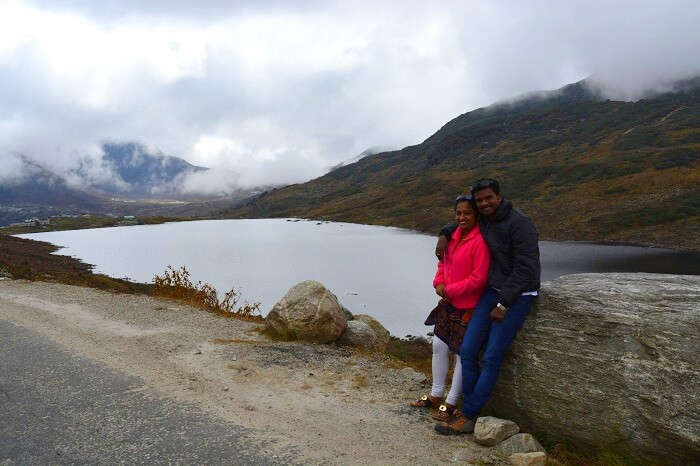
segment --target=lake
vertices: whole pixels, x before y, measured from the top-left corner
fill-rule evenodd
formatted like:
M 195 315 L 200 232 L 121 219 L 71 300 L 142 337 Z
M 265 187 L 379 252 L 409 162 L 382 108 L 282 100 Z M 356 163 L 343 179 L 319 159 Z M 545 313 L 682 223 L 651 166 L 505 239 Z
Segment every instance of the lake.
M 434 251 L 436 238 L 404 229 L 344 223 L 320 222 L 291 219 L 244 219 L 240 220 L 214 220 L 17 235 L 65 247 L 57 253 L 76 257 L 95 266 L 96 272 L 141 282 L 151 282 L 155 274 L 162 274 L 167 266 L 187 266 L 193 280 L 211 283 L 221 294 L 234 287 L 241 292 L 244 300 L 261 303 L 261 310 L 265 315 L 292 285 L 307 279 L 319 280 L 334 293 L 344 305 L 354 313 L 367 313 L 377 318 L 395 335 L 423 335 L 430 329 L 422 324 L 429 311 L 438 302 L 431 283 L 437 266 Z M 642 272 L 700 274 L 700 254 L 653 248 L 544 241 L 540 243 L 543 282 L 565 274 L 584 272 Z

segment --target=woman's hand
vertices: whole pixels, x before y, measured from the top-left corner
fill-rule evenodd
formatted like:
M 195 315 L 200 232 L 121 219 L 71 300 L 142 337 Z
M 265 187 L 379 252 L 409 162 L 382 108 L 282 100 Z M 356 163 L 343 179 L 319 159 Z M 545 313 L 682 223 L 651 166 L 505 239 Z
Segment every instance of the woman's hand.
M 449 302 L 450 299 L 446 292 L 444 284 L 438 284 L 435 288 L 436 294 L 446 301 Z
M 490 312 L 490 316 L 493 321 L 498 323 L 503 321 L 506 315 L 506 310 L 504 310 L 498 307 L 494 307 Z

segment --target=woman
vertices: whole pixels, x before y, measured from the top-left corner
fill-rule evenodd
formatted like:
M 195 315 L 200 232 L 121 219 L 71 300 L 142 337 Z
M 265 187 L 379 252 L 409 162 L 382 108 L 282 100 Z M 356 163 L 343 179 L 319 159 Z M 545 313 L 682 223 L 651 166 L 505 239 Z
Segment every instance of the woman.
M 433 285 L 437 294 L 442 299 L 426 320 L 425 325 L 435 325 L 434 332 L 432 366 L 433 382 L 431 393 L 412 403 L 411 407 L 430 408 L 440 405 L 438 412 L 433 417 L 439 420 L 448 420 L 456 408 L 458 399 L 462 392 L 461 362 L 459 357 L 455 358 L 455 366 L 450 390 L 444 404 L 441 404 L 449 365 L 449 351 L 458 355 L 467 324 L 475 306 L 486 285 L 490 259 L 489 250 L 481 235 L 477 221 L 477 211 L 471 195 L 460 195 L 455 202 L 455 219 L 458 226 L 450 238 L 442 258 L 439 262 Z

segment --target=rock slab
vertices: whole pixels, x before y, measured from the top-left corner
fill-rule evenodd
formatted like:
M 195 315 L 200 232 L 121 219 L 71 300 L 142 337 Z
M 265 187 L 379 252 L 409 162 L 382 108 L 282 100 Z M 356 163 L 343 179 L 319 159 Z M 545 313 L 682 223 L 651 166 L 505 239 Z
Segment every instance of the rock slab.
M 498 444 L 504 440 L 518 433 L 520 429 L 518 425 L 512 421 L 489 416 L 477 418 L 474 428 L 474 440 L 481 445 L 489 446 L 493 446 Z
M 319 343 L 326 343 L 336 340 L 345 330 L 346 322 L 341 306 L 336 296 L 327 289 L 321 283 L 311 280 L 306 280 L 292 287 L 287 293 L 272 309 L 266 317 L 266 330 L 276 334 L 285 339 L 292 340 L 301 340 Z
M 514 420 L 529 432 L 545 432 L 554 439 L 565 439 L 582 448 L 605 448 L 633 453 L 651 461 L 661 461 L 671 464 L 700 464 L 700 357 L 700 276 L 633 273 L 567 275 L 543 284 L 540 295 L 505 359 L 490 408 L 495 415 Z

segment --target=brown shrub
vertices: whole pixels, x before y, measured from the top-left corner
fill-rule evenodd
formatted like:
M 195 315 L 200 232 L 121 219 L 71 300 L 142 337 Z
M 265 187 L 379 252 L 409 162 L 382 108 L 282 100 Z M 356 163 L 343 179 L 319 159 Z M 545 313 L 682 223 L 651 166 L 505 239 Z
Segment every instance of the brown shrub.
M 260 303 L 245 303 L 239 306 L 240 294 L 233 288 L 224 295 L 223 299 L 219 301 L 217 290 L 210 284 L 199 281 L 195 284 L 191 281 L 189 271 L 183 266 L 178 269 L 168 266 L 162 276 L 158 275 L 154 276 L 154 296 L 172 299 L 222 315 L 229 317 L 234 317 L 252 321 L 261 322 L 265 319 L 259 314 Z

